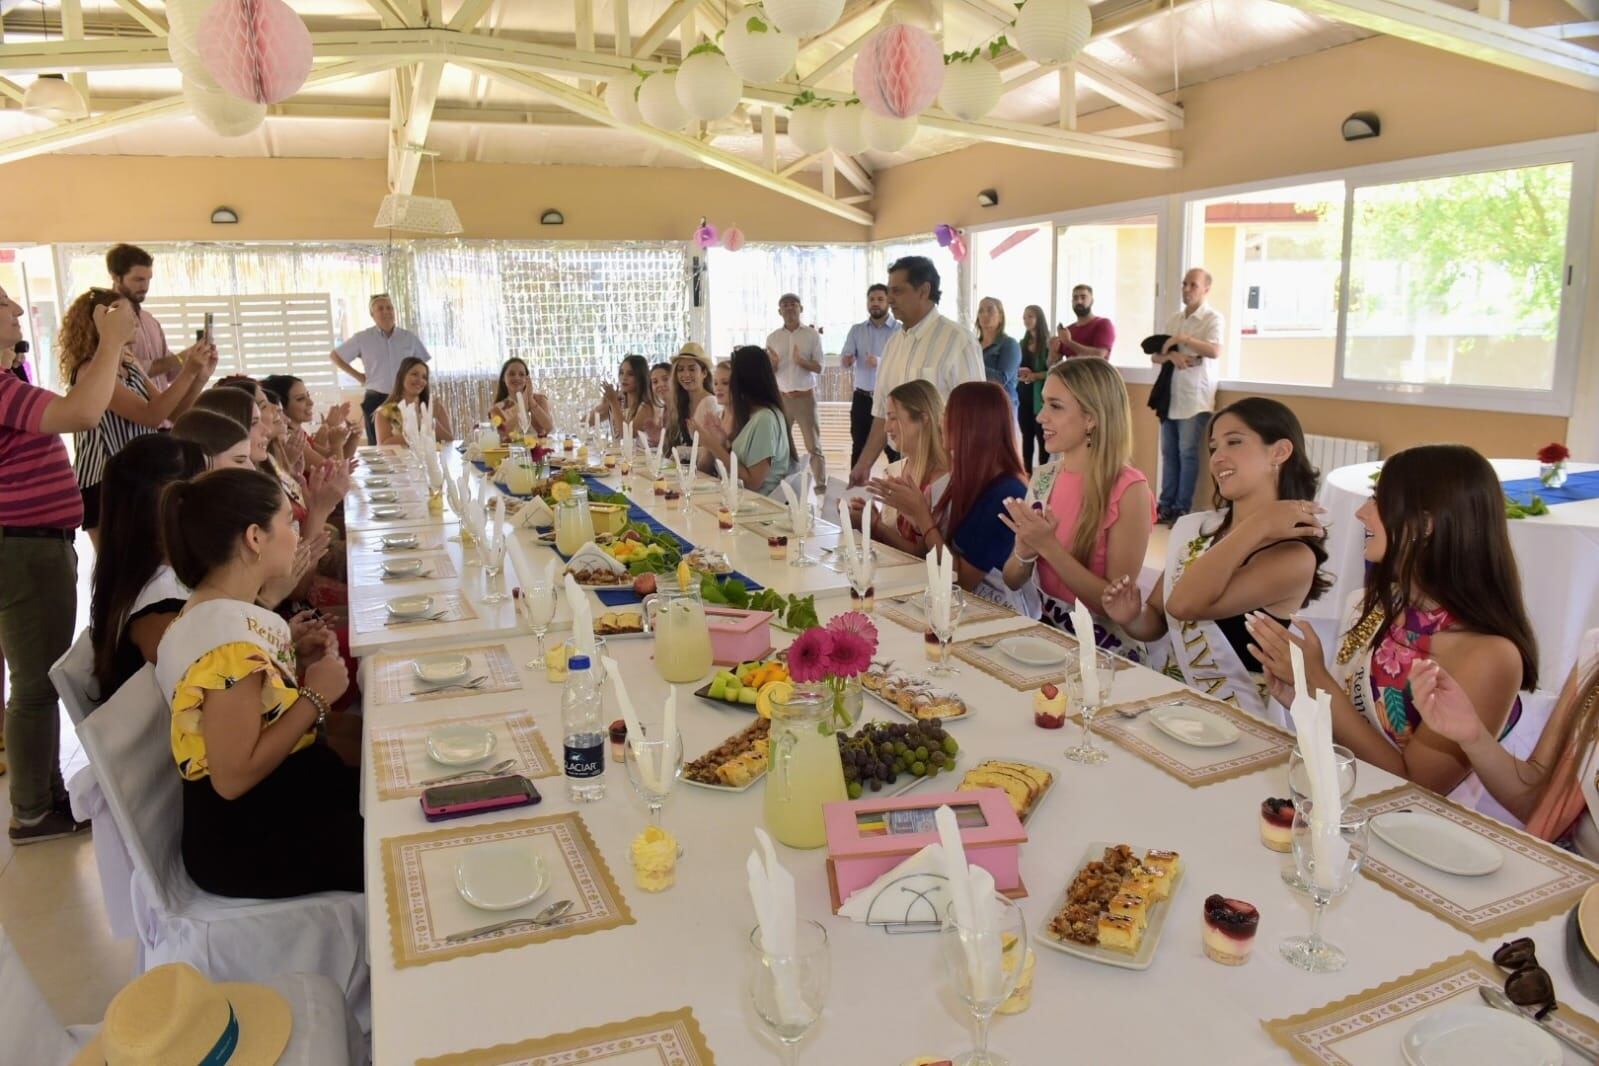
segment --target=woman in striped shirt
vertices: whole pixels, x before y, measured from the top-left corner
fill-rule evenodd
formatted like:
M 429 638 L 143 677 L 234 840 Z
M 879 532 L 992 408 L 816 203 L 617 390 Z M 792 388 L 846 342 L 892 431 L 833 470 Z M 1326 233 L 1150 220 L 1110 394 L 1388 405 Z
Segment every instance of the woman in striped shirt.
M 94 426 L 74 433 L 74 465 L 84 511 L 83 527 L 97 549 L 101 482 L 107 461 L 135 437 L 157 431 L 166 420 L 187 409 L 201 392 L 217 363 L 216 347 L 204 342 L 190 349 L 187 358 L 170 386 L 163 390 L 147 377 L 130 351 L 123 352 L 116 385 L 107 411 Z M 94 309 L 101 306 L 118 306 L 129 312 L 126 299 L 111 290 L 92 288 L 75 300 L 65 315 L 59 338 L 62 380 L 72 384 L 101 343 Z

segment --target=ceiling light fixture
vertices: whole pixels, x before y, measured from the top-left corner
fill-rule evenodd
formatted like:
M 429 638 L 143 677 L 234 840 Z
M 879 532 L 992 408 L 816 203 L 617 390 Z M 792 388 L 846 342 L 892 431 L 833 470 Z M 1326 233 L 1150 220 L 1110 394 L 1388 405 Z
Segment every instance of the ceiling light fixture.
M 25 113 L 56 123 L 88 117 L 88 105 L 82 94 L 60 74 L 39 74 L 24 92 L 22 104 Z M 45 14 L 44 0 L 40 1 L 41 36 L 48 41 L 48 27 Z
M 383 198 L 373 226 L 380 229 L 400 230 L 434 235 L 449 236 L 464 232 L 457 210 L 450 200 L 436 196 L 436 172 L 432 161 L 439 153 L 418 146 L 406 145 L 404 150 L 418 153 L 429 159 L 434 196 L 422 196 L 390 192 Z

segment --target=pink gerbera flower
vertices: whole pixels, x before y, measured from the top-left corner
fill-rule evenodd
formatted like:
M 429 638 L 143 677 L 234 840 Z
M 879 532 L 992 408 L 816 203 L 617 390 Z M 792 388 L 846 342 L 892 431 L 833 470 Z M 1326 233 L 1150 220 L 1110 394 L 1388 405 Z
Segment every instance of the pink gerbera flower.
M 857 634 L 871 644 L 869 654 L 876 654 L 880 634 L 869 616 L 859 611 L 850 611 L 839 614 L 827 623 L 827 629 L 835 634 L 846 632 Z
M 836 677 L 854 677 L 864 672 L 870 665 L 876 642 L 868 640 L 857 632 L 846 631 L 832 633 L 832 649 L 828 659 L 830 673 Z
M 830 674 L 834 640 L 833 635 L 825 629 L 818 627 L 806 631 L 795 640 L 788 650 L 788 666 L 790 675 L 795 682 L 810 683 L 824 680 Z

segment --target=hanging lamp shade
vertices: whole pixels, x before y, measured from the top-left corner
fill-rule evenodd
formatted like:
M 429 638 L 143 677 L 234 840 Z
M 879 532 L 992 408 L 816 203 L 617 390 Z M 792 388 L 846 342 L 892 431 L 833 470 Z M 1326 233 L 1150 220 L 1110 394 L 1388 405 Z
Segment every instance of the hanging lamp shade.
M 278 103 L 292 96 L 302 87 L 312 67 L 312 40 L 303 20 L 282 0 L 216 0 L 200 21 L 197 44 L 202 63 L 220 87 L 239 98 L 266 104 Z
M 63 122 L 86 117 L 88 113 L 87 104 L 81 93 L 60 74 L 40 74 L 30 85 L 24 94 L 22 107 L 25 113 L 54 122 Z
M 440 197 L 390 193 L 383 198 L 373 224 L 375 228 L 400 230 L 433 235 L 448 236 L 463 232 L 463 227 L 453 203 L 448 199 Z
M 680 132 L 690 124 L 692 118 L 679 102 L 676 91 L 677 71 L 663 71 L 647 78 L 639 92 L 637 101 L 644 120 L 650 125 L 660 129 Z
M 793 35 L 783 32 L 759 5 L 745 8 L 730 19 L 720 42 L 724 53 L 733 70 L 745 81 L 759 84 L 779 81 L 793 69 L 797 57 L 798 41 Z
M 1087 43 L 1092 30 L 1092 19 L 1087 5 L 1081 0 L 1028 0 L 1018 14 L 1010 35 L 1015 46 L 1029 59 L 1041 64 L 1067 61 L 1079 53 Z
M 889 118 L 906 118 L 923 112 L 937 97 L 945 76 L 942 48 L 926 30 L 910 25 L 888 25 L 876 31 L 857 55 L 853 71 L 853 87 L 863 106 L 870 111 Z
M 889 118 L 867 110 L 862 117 L 862 127 L 866 143 L 869 148 L 882 152 L 898 152 L 908 146 L 914 138 L 919 128 L 918 120 L 914 117 L 900 118 Z
M 165 9 L 168 26 L 167 49 L 173 62 L 185 79 L 196 82 L 208 88 L 215 88 L 216 84 L 200 57 L 198 42 L 201 21 L 216 0 L 166 0 Z
M 642 124 L 643 120 L 637 99 L 641 83 L 639 76 L 631 72 L 615 75 L 607 84 L 604 93 L 604 99 L 608 109 L 613 116 L 622 122 L 632 125 Z
M 857 103 L 837 106 L 829 109 L 826 121 L 827 142 L 829 146 L 846 155 L 855 155 L 865 150 L 866 144 L 862 120 L 865 108 Z
M 715 121 L 729 117 L 738 106 L 743 90 L 743 82 L 734 70 L 725 55 L 714 51 L 703 51 L 688 56 L 682 63 L 676 76 L 675 93 L 684 110 L 694 118 L 705 121 Z
M 194 115 L 205 126 L 222 137 L 237 137 L 252 133 L 265 119 L 266 105 L 237 98 L 219 88 L 185 77 L 182 90 L 185 99 Z
M 945 69 L 944 83 L 938 98 L 940 107 L 959 119 L 973 121 L 985 117 L 999 104 L 1004 84 L 999 71 L 988 59 L 979 57 L 971 60 L 958 60 L 950 63 Z
M 827 122 L 827 109 L 815 107 L 798 107 L 790 111 L 787 130 L 790 141 L 802 152 L 808 155 L 817 153 L 826 149 L 828 145 Z
M 813 37 L 829 29 L 837 22 L 844 8 L 844 0 L 764 0 L 765 9 L 777 26 L 786 33 L 801 39 Z

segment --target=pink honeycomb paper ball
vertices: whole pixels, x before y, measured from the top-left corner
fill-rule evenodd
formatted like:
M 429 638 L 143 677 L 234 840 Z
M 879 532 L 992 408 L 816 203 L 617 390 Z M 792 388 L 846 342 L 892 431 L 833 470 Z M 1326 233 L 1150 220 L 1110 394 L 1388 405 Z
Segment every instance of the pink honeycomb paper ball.
M 934 102 L 943 84 L 944 75 L 943 54 L 938 42 L 926 31 L 914 26 L 897 24 L 883 27 L 865 45 L 856 58 L 853 75 L 853 87 L 862 104 L 869 110 L 884 117 L 904 118 L 919 114 Z
M 200 23 L 197 46 L 203 65 L 221 88 L 235 97 L 265 104 L 278 103 L 294 95 L 302 87 L 312 67 L 312 40 L 303 20 L 282 0 L 216 0 Z

